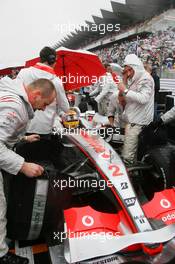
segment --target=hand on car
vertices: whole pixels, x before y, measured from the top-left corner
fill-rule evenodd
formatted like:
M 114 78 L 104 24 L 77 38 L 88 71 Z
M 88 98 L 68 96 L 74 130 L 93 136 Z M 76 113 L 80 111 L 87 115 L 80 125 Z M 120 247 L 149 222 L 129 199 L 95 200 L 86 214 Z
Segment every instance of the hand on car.
M 40 136 L 37 134 L 33 134 L 31 135 L 25 136 L 25 140 L 28 142 L 32 143 L 33 142 L 39 141 L 40 140 Z
M 42 175 L 44 171 L 44 168 L 43 167 L 39 165 L 34 163 L 24 162 L 21 168 L 20 172 L 24 174 L 28 177 L 37 177 Z

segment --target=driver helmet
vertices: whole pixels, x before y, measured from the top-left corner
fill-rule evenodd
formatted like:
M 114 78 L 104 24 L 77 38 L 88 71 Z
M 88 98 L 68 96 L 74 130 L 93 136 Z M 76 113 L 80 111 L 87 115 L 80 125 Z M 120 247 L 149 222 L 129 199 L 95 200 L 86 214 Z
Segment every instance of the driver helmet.
M 65 115 L 63 118 L 63 124 L 65 128 L 77 128 L 79 125 L 79 117 L 77 112 L 73 110 L 69 110 Z

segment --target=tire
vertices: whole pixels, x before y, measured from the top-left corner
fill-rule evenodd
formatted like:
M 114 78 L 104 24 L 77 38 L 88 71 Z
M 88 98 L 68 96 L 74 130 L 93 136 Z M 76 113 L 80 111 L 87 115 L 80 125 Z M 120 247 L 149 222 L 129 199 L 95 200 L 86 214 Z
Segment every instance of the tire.
M 54 142 L 45 140 L 40 140 L 42 141 L 26 144 L 22 144 L 17 147 L 17 153 L 24 157 L 26 161 L 38 163 L 46 169 L 42 176 L 35 178 L 30 178 L 26 177 L 21 173 L 15 176 L 4 174 L 4 178 L 8 178 L 8 186 L 6 195 L 8 203 L 7 204 L 7 234 L 9 238 L 20 240 L 33 240 L 43 238 L 52 246 L 55 242 L 53 233 L 63 232 L 64 228 L 64 223 L 63 210 L 69 208 L 71 200 L 71 191 L 68 187 L 61 190 L 61 189 L 54 186 L 54 182 L 67 179 L 67 175 L 61 174 L 59 169 L 53 164 L 56 163 L 56 159 L 52 159 L 53 154 L 55 154 L 53 147 Z M 58 148 L 58 145 L 54 146 Z M 50 149 L 51 147 L 52 153 L 51 153 Z
M 174 163 L 175 159 L 175 148 L 173 145 L 167 144 L 168 145 L 157 147 L 155 148 L 150 150 L 142 159 L 146 164 L 148 164 L 152 165 L 152 168 L 148 171 L 144 171 L 142 172 L 143 176 L 143 182 L 142 187 L 144 191 L 149 198 L 153 196 L 155 192 L 157 192 L 165 189 L 172 188 L 175 184 L 175 167 Z

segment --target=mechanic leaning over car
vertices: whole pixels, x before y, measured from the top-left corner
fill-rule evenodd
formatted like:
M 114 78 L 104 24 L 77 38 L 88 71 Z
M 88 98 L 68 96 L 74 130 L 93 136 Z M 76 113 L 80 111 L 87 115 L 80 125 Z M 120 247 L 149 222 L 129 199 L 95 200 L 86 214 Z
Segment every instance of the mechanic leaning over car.
M 119 83 L 118 88 L 119 88 L 118 99 L 120 103 L 124 109 L 122 116 L 123 121 L 126 123 L 125 128 L 125 134 L 123 150 L 122 155 L 125 162 L 131 164 L 136 162 L 136 158 L 138 143 L 138 137 L 143 127 L 148 125 L 153 121 L 154 109 L 154 81 L 150 74 L 145 70 L 143 64 L 139 58 L 134 54 L 130 54 L 126 56 L 124 63 L 123 78 L 123 82 Z
M 25 134 L 25 131 L 28 121 L 33 118 L 35 109 L 43 110 L 56 99 L 56 91 L 54 85 L 49 79 L 39 79 L 26 86 L 24 86 L 22 82 L 18 80 L 13 80 L 8 77 L 6 77 L 0 80 L 0 168 L 11 174 L 16 175 L 20 172 L 24 174 L 28 177 L 36 177 L 42 175 L 44 168 L 38 164 L 25 162 L 24 158 L 17 154 L 12 150 L 11 150 L 15 143 L 19 140 L 21 136 Z M 3 180 L 2 175 L 0 171 L 0 263 L 7 264 L 28 264 L 28 259 L 16 255 L 8 252 L 8 247 L 5 240 L 6 234 L 6 200 L 4 195 Z
M 34 117 L 31 121 L 29 126 L 27 130 L 28 133 L 47 134 L 51 133 L 54 121 L 55 115 L 57 114 L 61 116 L 62 115 L 69 110 L 69 104 L 61 81 L 56 75 L 54 71 L 55 64 L 57 59 L 55 50 L 49 47 L 44 47 L 40 52 L 40 63 L 36 63 L 34 66 L 27 68 L 21 70 L 17 76 L 17 80 L 18 79 L 22 80 L 25 85 L 26 85 L 40 78 L 44 78 L 48 79 L 52 81 L 56 89 L 57 94 L 56 99 L 52 104 L 47 107 L 45 111 L 36 111 Z

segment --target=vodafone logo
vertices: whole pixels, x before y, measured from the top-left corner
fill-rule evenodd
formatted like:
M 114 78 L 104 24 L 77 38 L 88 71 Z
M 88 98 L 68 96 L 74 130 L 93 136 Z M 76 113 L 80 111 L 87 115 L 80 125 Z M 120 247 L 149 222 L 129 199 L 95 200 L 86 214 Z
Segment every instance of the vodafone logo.
M 160 202 L 161 207 L 166 208 L 166 209 L 171 207 L 171 203 L 166 199 L 162 199 Z
M 86 215 L 87 216 L 83 216 L 82 221 L 83 225 L 89 227 L 93 225 L 94 224 L 94 220 L 93 217 Z
M 166 215 L 167 216 L 162 217 L 162 221 L 164 222 L 168 221 L 175 220 L 175 211 L 174 213 Z

